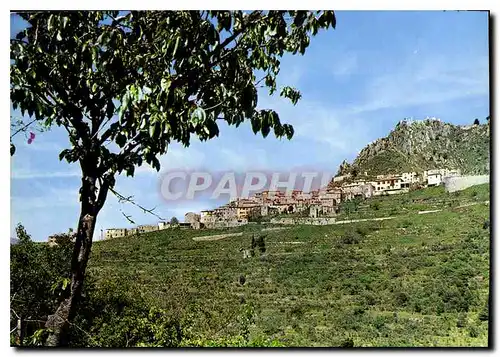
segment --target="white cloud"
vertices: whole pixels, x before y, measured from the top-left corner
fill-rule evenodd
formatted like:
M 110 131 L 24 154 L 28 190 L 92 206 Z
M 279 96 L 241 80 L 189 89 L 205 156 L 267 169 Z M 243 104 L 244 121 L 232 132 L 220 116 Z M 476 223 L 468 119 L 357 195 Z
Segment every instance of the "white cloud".
M 488 59 L 484 57 L 474 58 L 462 58 L 455 60 L 436 55 L 429 58 L 412 58 L 400 67 L 382 75 L 377 76 L 368 82 L 361 102 L 347 109 L 346 113 L 355 114 L 383 109 L 423 105 L 445 102 L 482 95 L 487 95 L 489 91 Z
M 318 102 L 302 99 L 295 107 L 283 99 L 266 97 L 263 96 L 262 102 L 263 106 L 272 108 L 280 114 L 281 121 L 292 124 L 295 131 L 294 138 L 298 139 L 300 138 L 327 145 L 335 154 L 346 155 L 350 154 L 359 148 L 360 145 L 367 140 L 367 128 L 365 123 L 353 114 L 347 115 L 345 107 L 328 106 Z
M 218 155 L 221 159 L 218 165 L 217 169 L 231 169 L 237 171 L 244 171 L 257 168 L 264 169 L 269 167 L 269 160 L 266 151 L 256 146 L 239 145 L 231 148 L 232 149 L 224 148 L 218 149 Z
M 60 171 L 50 172 L 35 171 L 25 170 L 20 169 L 18 170 L 11 170 L 11 179 L 34 179 L 53 178 L 76 177 L 80 177 L 82 173 L 77 170 Z
M 38 185 L 40 188 L 39 195 L 26 197 L 24 196 L 11 196 L 11 204 L 14 211 L 21 211 L 32 210 L 36 213 L 36 210 L 57 207 L 79 207 L 79 190 L 76 188 L 54 188 L 47 186 Z

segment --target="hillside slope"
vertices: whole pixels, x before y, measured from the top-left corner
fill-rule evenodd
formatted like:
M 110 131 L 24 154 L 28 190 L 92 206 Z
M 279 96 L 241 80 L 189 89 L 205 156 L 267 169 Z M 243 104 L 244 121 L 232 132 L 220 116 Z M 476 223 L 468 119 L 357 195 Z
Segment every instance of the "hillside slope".
M 387 137 L 379 139 L 363 148 L 352 164 L 343 161 L 336 176 L 351 173 L 362 173 L 366 172 L 370 175 L 415 171 L 419 172 L 430 169 L 439 168 L 460 169 L 463 174 L 489 174 L 489 153 L 490 141 L 489 124 L 466 126 L 459 126 L 437 120 L 425 120 L 421 121 L 407 122 L 403 121 L 397 124 Z
M 367 200 L 349 218 L 395 215 L 393 220 L 324 226 L 290 226 L 285 229 L 266 232 L 264 255 L 244 258 L 241 250 L 250 248 L 252 232 L 262 226 L 245 226 L 227 230 L 169 230 L 153 232 L 136 237 L 124 237 L 95 243 L 89 267 L 94 278 L 114 281 L 125 289 L 146 298 L 151 304 L 165 309 L 189 322 L 189 333 L 196 338 L 187 342 L 187 346 L 239 346 L 232 343 L 239 335 L 251 342 L 274 341 L 287 347 L 308 346 L 325 347 L 350 345 L 355 347 L 488 346 L 489 231 L 483 223 L 490 219 L 489 206 L 482 203 L 489 199 L 489 185 L 481 185 L 451 194 L 442 187 L 433 187 L 404 194 Z M 193 236 L 243 232 L 244 234 L 211 241 L 194 241 Z M 418 214 L 419 210 L 443 210 L 432 214 Z

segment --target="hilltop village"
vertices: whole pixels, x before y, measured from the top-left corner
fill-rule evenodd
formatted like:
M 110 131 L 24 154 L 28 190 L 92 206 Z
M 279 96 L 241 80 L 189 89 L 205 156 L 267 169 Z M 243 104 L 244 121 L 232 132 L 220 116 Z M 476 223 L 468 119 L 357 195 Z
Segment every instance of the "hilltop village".
M 408 192 L 411 188 L 415 189 L 440 185 L 446 178 L 460 176 L 460 170 L 438 169 L 431 169 L 420 173 L 412 172 L 398 174 L 380 175 L 371 178 L 367 173 L 354 177 L 350 175 L 338 176 L 333 179 L 326 188 L 305 193 L 299 190 L 285 192 L 281 191 L 265 191 L 259 192 L 248 198 L 238 198 L 220 207 L 210 210 L 204 210 L 199 213 L 190 212 L 185 215 L 184 222 L 172 225 L 166 222 L 160 222 L 156 225 L 142 225 L 135 228 L 117 228 L 107 229 L 103 239 L 121 237 L 177 227 L 194 229 L 235 227 L 257 221 L 263 217 L 281 217 L 289 215 L 299 215 L 308 219 L 308 225 L 314 220 L 321 220 L 325 225 L 338 214 L 342 202 L 351 200 L 356 198 L 367 199 L 374 196 L 399 194 Z

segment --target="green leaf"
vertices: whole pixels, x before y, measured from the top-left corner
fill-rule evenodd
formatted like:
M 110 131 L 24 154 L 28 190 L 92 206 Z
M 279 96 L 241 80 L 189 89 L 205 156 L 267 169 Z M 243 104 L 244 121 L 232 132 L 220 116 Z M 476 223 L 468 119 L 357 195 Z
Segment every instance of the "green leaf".
M 264 115 L 262 116 L 261 127 L 261 132 L 264 138 L 266 138 L 268 135 L 270 131 L 270 123 L 268 117 L 268 115 Z
M 121 104 L 119 110 L 118 116 L 120 121 L 122 120 L 124 112 L 127 110 L 130 99 L 130 95 L 127 91 L 122 98 Z
M 70 150 L 69 149 L 65 149 L 61 151 L 59 155 L 59 160 L 62 161 L 70 152 Z
M 50 15 L 48 19 L 47 26 L 48 31 L 50 32 L 52 30 L 54 18 L 54 15 Z
M 205 122 L 206 118 L 206 113 L 203 108 L 199 107 L 193 111 L 193 117 L 196 118 L 199 123 L 201 123 Z
M 177 36 L 174 48 L 173 50 L 172 57 L 175 57 L 180 41 L 180 36 Z
M 170 79 L 166 78 L 162 78 L 160 84 L 162 91 L 168 91 L 168 90 L 170 87 L 171 83 Z
M 62 41 L 62 38 L 61 33 L 62 32 L 58 31 L 56 37 L 57 41 Z
M 149 130 L 149 134 L 151 138 L 154 138 L 157 126 L 156 124 L 152 124 L 151 126 L 150 124 Z
M 254 117 L 251 118 L 251 123 L 254 134 L 258 134 L 256 133 L 259 132 L 260 128 L 260 122 L 259 118 L 254 116 Z
M 64 278 L 62 282 L 62 289 L 65 290 L 66 290 L 67 287 L 69 283 L 69 279 L 68 278 Z

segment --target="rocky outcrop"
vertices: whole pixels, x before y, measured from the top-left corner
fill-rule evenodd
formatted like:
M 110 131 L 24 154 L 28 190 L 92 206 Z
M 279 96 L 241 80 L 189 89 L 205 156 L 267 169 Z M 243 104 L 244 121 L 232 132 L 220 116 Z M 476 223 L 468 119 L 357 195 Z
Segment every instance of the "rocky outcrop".
M 379 139 L 363 148 L 351 165 L 344 161 L 339 168 L 338 176 L 350 173 L 354 176 L 366 172 L 371 175 L 385 174 L 399 172 L 423 171 L 428 169 L 439 168 L 460 169 L 463 174 L 489 174 L 489 149 L 490 145 L 489 130 L 489 124 L 463 126 L 459 126 L 433 119 L 428 119 L 419 121 L 400 121 L 387 137 Z

